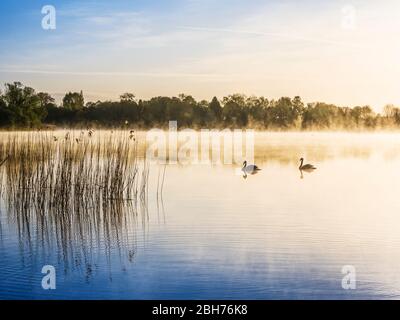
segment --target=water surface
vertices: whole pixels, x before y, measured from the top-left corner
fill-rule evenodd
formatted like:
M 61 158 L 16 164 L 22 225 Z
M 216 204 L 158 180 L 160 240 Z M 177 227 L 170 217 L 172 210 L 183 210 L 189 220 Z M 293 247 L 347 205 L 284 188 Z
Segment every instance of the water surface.
M 118 211 L 118 219 L 98 228 L 89 221 L 78 220 L 65 231 L 72 236 L 62 237 L 56 233 L 62 230 L 34 223 L 28 228 L 22 226 L 3 199 L 0 206 L 0 299 L 315 299 L 398 298 L 400 294 L 400 201 L 398 194 L 400 187 L 400 134 L 296 133 L 257 133 L 256 138 L 255 162 L 263 169 L 260 173 L 244 178 L 238 174 L 236 165 L 167 165 L 163 195 L 156 194 L 158 176 L 164 167 L 152 163 L 150 170 L 148 201 L 147 207 L 112 209 Z M 43 290 L 41 286 L 41 270 L 44 265 L 55 265 L 57 272 L 57 290 Z M 345 264 L 356 268 L 357 289 L 345 291 L 342 286 L 342 268 Z M 319 168 L 314 172 L 301 174 L 298 169 L 298 160 L 301 156 Z

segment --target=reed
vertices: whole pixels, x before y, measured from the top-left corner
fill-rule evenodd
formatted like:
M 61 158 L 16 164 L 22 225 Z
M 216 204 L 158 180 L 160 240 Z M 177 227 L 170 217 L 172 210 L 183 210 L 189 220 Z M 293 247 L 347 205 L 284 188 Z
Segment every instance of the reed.
M 139 175 L 137 142 L 129 138 L 129 134 L 119 133 L 112 136 L 95 138 L 81 134 L 71 133 L 60 139 L 55 140 L 47 134 L 42 132 L 32 133 L 10 133 L 0 139 L 0 156 L 1 172 L 2 176 L 6 179 L 7 194 L 9 198 L 23 204 L 35 205 L 47 210 L 70 209 L 74 210 L 77 204 L 83 200 L 91 202 L 95 200 L 106 202 L 119 200 L 126 201 L 137 201 L 139 193 L 141 202 L 147 190 L 148 169 L 145 163 L 141 176 Z M 142 180 L 138 191 L 138 180 Z
M 140 211 L 145 221 L 147 214 L 149 168 L 144 157 L 139 154 L 137 139 L 132 139 L 129 132 L 120 131 L 113 134 L 71 131 L 54 133 L 46 132 L 21 132 L 0 134 L 0 192 L 8 207 L 7 212 L 15 222 L 19 233 L 28 247 L 33 238 L 44 244 L 56 243 L 60 248 L 66 263 L 79 261 L 77 254 L 85 262 L 93 249 L 92 242 L 104 241 L 106 253 L 111 254 L 111 247 L 125 242 L 122 238 L 129 233 L 120 231 L 132 225 Z M 134 256 L 134 250 L 131 246 L 127 246 L 129 260 Z M 80 252 L 71 252 L 72 248 L 76 248 L 79 243 Z M 85 263 L 89 269 L 91 264 Z

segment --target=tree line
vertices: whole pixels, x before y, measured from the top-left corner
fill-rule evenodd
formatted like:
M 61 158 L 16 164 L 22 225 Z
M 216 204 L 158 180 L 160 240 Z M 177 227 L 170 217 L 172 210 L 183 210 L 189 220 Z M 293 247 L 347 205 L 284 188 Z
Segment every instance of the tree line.
M 119 101 L 101 101 L 85 103 L 83 92 L 68 92 L 64 97 L 61 104 L 57 105 L 54 98 L 50 94 L 43 92 L 37 92 L 32 88 L 25 86 L 21 82 L 5 83 L 5 88 L 0 94 L 0 126 L 6 128 L 35 128 L 55 126 L 60 127 L 122 127 L 126 126 L 140 128 L 161 127 L 167 127 L 170 120 L 176 120 L 179 127 L 202 128 L 245 128 L 280 130 L 301 129 L 310 130 L 333 129 L 375 129 L 393 127 L 400 127 L 400 109 L 392 105 L 385 106 L 382 114 L 374 112 L 370 106 L 342 107 L 327 103 L 319 102 L 304 104 L 299 95 L 293 98 L 285 97 L 275 100 L 269 100 L 264 97 L 247 96 L 240 94 L 235 94 L 224 97 L 220 101 L 215 97 L 210 101 L 202 100 L 197 102 L 192 96 L 182 94 L 177 97 L 154 97 L 148 100 L 138 99 L 131 93 L 122 94 Z

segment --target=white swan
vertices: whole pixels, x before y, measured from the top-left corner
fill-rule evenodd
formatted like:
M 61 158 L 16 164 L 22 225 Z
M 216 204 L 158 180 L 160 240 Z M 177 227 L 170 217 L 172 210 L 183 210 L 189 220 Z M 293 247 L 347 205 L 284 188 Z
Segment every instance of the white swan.
M 242 170 L 245 174 L 249 173 L 250 174 L 254 174 L 261 170 L 257 165 L 247 165 L 247 161 L 244 161 L 243 164 Z

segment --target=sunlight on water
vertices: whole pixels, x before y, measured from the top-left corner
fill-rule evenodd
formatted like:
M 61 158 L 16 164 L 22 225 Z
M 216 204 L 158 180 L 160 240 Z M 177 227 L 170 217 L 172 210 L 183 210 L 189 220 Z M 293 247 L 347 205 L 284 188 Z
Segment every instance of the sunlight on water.
M 3 180 L 0 220 L 0 298 L 50 299 L 54 298 L 133 299 L 187 299 L 191 298 L 220 299 L 314 299 L 399 298 L 400 280 L 398 269 L 400 262 L 400 200 L 397 193 L 400 188 L 400 135 L 392 133 L 373 134 L 361 133 L 268 133 L 257 132 L 256 136 L 255 163 L 263 169 L 257 174 L 245 177 L 237 174 L 238 165 L 168 165 L 165 174 L 165 184 L 162 191 L 157 192 L 164 166 L 151 163 L 146 207 L 122 206 L 117 210 L 112 206 L 99 217 L 92 210 L 81 220 L 74 218 L 74 223 L 60 222 L 58 215 L 52 216 L 59 228 L 47 227 L 36 218 L 29 227 L 19 221 L 27 218 L 16 215 L 5 199 L 6 176 Z M 49 264 L 55 266 L 57 271 L 57 290 L 44 291 L 41 286 L 41 267 Z M 355 266 L 358 285 L 355 290 L 343 290 L 342 285 L 342 268 L 346 265 Z M 298 168 L 300 156 L 318 168 L 313 172 L 300 172 Z M 64 212 L 64 219 L 72 219 L 73 213 Z M 63 232 L 72 236 L 62 237 L 55 232 Z M 98 225 L 90 220 L 95 217 L 102 223 Z M 143 141 L 144 132 L 137 136 Z M 142 157 L 138 167 L 144 165 Z

